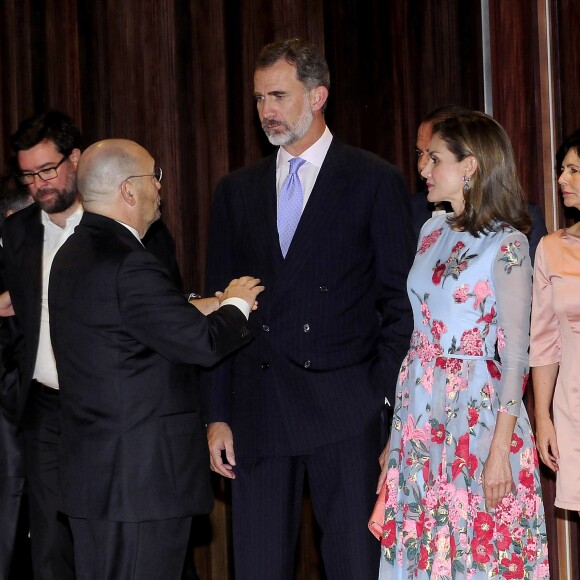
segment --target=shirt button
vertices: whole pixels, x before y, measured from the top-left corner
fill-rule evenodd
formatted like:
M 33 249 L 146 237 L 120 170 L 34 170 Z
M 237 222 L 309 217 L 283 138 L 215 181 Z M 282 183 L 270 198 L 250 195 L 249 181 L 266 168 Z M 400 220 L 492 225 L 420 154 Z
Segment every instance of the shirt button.
M 310 360 L 306 360 L 304 363 L 304 368 L 309 368 L 311 364 L 311 361 Z
M 304 324 L 303 327 L 303 331 L 306 333 L 310 331 L 310 327 L 309 324 Z
M 319 288 L 321 292 L 327 292 L 328 290 L 327 286 L 323 285 L 321 286 L 319 287 L 321 288 Z
M 269 326 L 265 324 L 262 327 L 263 331 L 265 332 L 269 332 L 270 330 Z
M 263 362 L 261 365 L 262 370 L 268 370 L 270 365 L 268 362 Z

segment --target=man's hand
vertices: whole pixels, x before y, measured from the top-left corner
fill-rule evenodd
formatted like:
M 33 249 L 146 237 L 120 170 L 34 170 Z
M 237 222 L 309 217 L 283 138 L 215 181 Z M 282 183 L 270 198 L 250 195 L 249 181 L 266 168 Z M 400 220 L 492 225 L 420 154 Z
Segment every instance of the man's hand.
M 203 314 L 206 316 L 216 311 L 219 307 L 219 301 L 217 297 L 212 297 L 208 298 L 199 298 L 188 301 L 199 310 Z
M 210 466 L 212 470 L 227 478 L 235 479 L 235 475 L 232 468 L 236 465 L 235 458 L 233 436 L 232 432 L 228 424 L 224 422 L 216 422 L 208 424 L 207 431 L 207 436 L 210 455 Z M 227 464 L 222 460 L 222 451 L 225 451 Z
M 10 296 L 8 291 L 4 291 L 0 296 L 0 317 L 7 317 L 14 316 L 15 314 L 12 304 Z
M 221 293 L 215 293 L 218 297 L 220 304 L 225 300 L 229 298 L 240 298 L 246 301 L 252 310 L 257 309 L 257 303 L 256 299 L 258 294 L 259 294 L 264 290 L 264 286 L 259 285 L 260 280 L 247 275 L 240 278 L 232 280 L 226 289 Z
M 382 487 L 386 479 L 388 467 L 388 458 L 390 451 L 390 436 L 386 445 L 379 458 L 379 462 L 381 469 L 381 471 L 377 485 L 376 494 L 379 494 Z

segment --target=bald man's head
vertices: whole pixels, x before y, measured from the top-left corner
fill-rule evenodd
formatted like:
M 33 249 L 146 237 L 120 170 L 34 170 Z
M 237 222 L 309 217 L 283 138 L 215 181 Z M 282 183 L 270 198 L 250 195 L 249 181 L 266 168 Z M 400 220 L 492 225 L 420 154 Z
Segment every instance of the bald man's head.
M 121 139 L 110 139 L 97 142 L 89 147 L 82 155 L 77 168 L 77 184 L 83 203 L 108 203 L 113 201 L 123 181 L 133 175 L 140 175 L 152 172 L 153 159 L 146 149 L 133 141 Z
M 105 216 L 135 228 L 142 238 L 152 222 L 160 217 L 160 186 L 161 173 L 156 172 L 153 158 L 148 151 L 133 141 L 121 139 L 111 139 L 98 142 L 92 145 L 82 154 L 77 171 L 77 183 L 83 204 L 87 211 Z

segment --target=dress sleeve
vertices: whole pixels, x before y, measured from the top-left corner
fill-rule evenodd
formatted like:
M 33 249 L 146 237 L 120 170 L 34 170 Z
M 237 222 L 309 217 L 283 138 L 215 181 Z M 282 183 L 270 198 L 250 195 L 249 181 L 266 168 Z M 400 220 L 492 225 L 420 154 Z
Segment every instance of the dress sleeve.
M 496 293 L 498 336 L 498 350 L 502 365 L 501 378 L 497 393 L 499 400 L 499 411 L 519 416 L 522 397 L 529 371 L 528 355 L 531 301 L 532 295 L 532 271 L 527 238 L 519 232 L 514 232 L 504 238 L 496 255 L 493 271 L 494 284 Z
M 534 367 L 543 366 L 560 362 L 560 346 L 561 336 L 559 324 L 553 306 L 553 288 L 551 280 L 551 274 L 545 250 L 545 240 L 542 240 L 538 246 L 534 270 L 533 294 L 531 328 L 530 355 L 530 365 Z

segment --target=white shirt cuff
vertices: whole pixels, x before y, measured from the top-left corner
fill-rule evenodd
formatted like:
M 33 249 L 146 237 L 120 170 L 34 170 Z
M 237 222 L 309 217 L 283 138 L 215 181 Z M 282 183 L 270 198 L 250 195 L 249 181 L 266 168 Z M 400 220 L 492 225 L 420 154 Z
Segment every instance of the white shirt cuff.
M 220 304 L 220 308 L 226 305 L 232 305 L 238 308 L 244 315 L 249 320 L 249 315 L 251 310 L 250 307 L 246 301 L 240 298 L 233 297 L 225 300 Z

